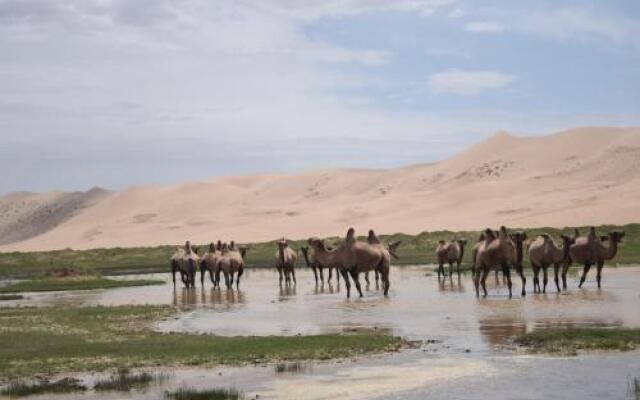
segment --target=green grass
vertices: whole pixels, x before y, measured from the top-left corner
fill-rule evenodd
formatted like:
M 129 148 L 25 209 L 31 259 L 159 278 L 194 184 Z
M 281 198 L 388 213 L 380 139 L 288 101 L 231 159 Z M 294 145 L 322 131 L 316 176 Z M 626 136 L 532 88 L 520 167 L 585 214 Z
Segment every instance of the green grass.
M 535 353 L 551 353 L 576 354 L 580 351 L 595 351 L 599 350 L 616 351 L 628 351 L 637 349 L 640 344 L 640 329 L 612 328 L 550 328 L 535 331 L 520 336 L 515 339 L 516 344 L 523 346 Z
M 136 273 L 166 272 L 170 270 L 168 261 L 175 249 L 174 245 L 167 246 L 96 249 L 82 251 L 69 249 L 43 252 L 22 252 L 0 253 L 0 278 L 5 277 L 24 278 L 38 276 L 42 276 L 43 272 L 52 268 L 62 268 L 68 266 L 78 269 L 85 268 L 104 275 L 112 275 Z M 385 242 L 399 240 L 403 242 L 397 252 L 400 259 L 393 262 L 397 265 L 435 263 L 435 249 L 440 239 L 463 238 L 469 240 L 469 244 L 464 257 L 464 263 L 467 268 L 470 263 L 471 247 L 479 235 L 478 231 L 436 231 L 421 233 L 417 235 L 398 234 L 380 236 Z M 623 264 L 640 264 L 640 223 L 621 226 L 604 225 L 597 228 L 599 233 L 622 229 L 627 233 L 619 249 L 619 254 L 613 262 Z M 252 244 L 246 262 L 248 267 L 273 267 L 276 246 L 274 241 Z M 525 230 L 529 237 L 533 238 L 540 233 L 547 232 L 557 239 L 561 233 L 573 233 L 573 228 L 560 229 L 545 227 Z M 306 239 L 292 241 L 291 246 L 296 250 L 307 243 Z M 297 263 L 301 268 L 305 263 L 301 256 Z M 339 237 L 327 238 L 328 242 L 339 241 Z M 579 227 L 584 234 L 588 231 L 588 227 Z M 206 250 L 206 246 L 201 244 L 202 251 Z M 513 229 L 520 229 L 516 227 L 509 227 Z
M 0 394 L 11 397 L 23 397 L 51 393 L 58 394 L 75 392 L 80 391 L 85 391 L 87 388 L 76 379 L 72 378 L 64 378 L 57 381 L 50 382 L 48 381 L 44 381 L 32 383 L 22 382 L 15 382 L 11 383 L 0 392 Z
M 24 296 L 16 294 L 0 294 L 0 301 L 17 300 L 19 300 L 24 298 Z
M 119 368 L 117 373 L 106 379 L 98 380 L 94 386 L 94 390 L 101 391 L 129 391 L 134 388 L 142 388 L 148 386 L 155 379 L 154 375 L 145 372 L 132 374 L 128 368 Z
M 221 364 L 240 364 L 248 362 L 257 362 L 339 358 L 374 352 L 395 351 L 404 345 L 404 341 L 396 337 L 371 333 L 321 335 L 285 337 L 221 337 L 209 335 L 165 334 L 152 331 L 150 326 L 157 321 L 171 317 L 175 309 L 164 306 L 81 307 L 64 306 L 60 307 L 26 308 L 0 308 L 0 379 L 30 376 L 37 373 L 53 374 L 74 371 L 99 371 L 114 368 L 125 368 L 163 366 L 209 366 Z
M 122 287 L 143 286 L 163 284 L 166 282 L 159 280 L 116 280 L 96 277 L 85 279 L 63 279 L 57 278 L 29 280 L 20 282 L 6 286 L 0 288 L 0 293 L 36 292 L 47 291 L 84 290 L 115 288 Z
M 220 388 L 201 390 L 186 388 L 182 388 L 177 391 L 170 393 L 166 393 L 166 397 L 175 400 L 238 400 L 244 398 L 242 392 L 232 388 Z

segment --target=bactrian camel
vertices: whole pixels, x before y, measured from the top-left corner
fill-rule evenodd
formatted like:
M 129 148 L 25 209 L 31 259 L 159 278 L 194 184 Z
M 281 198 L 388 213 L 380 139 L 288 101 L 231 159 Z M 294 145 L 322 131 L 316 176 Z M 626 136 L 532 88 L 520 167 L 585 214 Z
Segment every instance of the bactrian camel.
M 276 268 L 279 274 L 279 282 L 282 284 L 284 274 L 286 284 L 291 284 L 292 279 L 294 284 L 296 284 L 295 269 L 295 265 L 297 258 L 296 252 L 289 247 L 287 240 L 283 238 L 277 242 L 278 249 L 275 256 L 276 260 Z
M 218 244 L 211 243 L 207 252 L 201 257 L 200 262 L 200 270 L 201 284 L 204 288 L 204 281 L 206 272 L 208 271 L 211 281 L 214 287 L 219 286 L 219 282 L 216 281 L 214 277 L 217 272 L 219 271 L 218 266 L 218 260 L 221 255 L 222 245 L 220 241 L 218 241 Z
M 553 265 L 554 269 L 554 280 L 558 292 L 561 291 L 559 283 L 559 269 L 570 263 L 569 249 L 574 240 L 573 238 L 567 235 L 560 235 L 563 242 L 562 248 L 557 247 L 550 235 L 543 233 L 534 240 L 529 246 L 528 250 L 530 262 L 534 273 L 533 282 L 534 292 L 540 292 L 539 271 L 543 269 L 543 283 L 542 292 L 546 294 L 546 288 L 548 280 L 548 275 L 547 270 L 549 266 Z
M 490 229 L 485 229 L 485 240 L 478 249 L 476 257 L 476 270 L 474 278 L 474 282 L 476 290 L 476 295 L 479 296 L 479 286 L 481 283 L 485 298 L 487 296 L 486 283 L 486 278 L 490 270 L 502 270 L 507 282 L 510 299 L 512 295 L 511 269 L 514 267 L 521 277 L 522 281 L 522 296 L 526 294 L 525 288 L 526 282 L 522 268 L 522 263 L 523 243 L 527 235 L 523 232 L 516 232 L 509 234 L 503 225 L 497 235 Z
M 605 261 L 611 260 L 617 255 L 618 245 L 622 240 L 625 235 L 625 231 L 613 231 L 609 233 L 606 244 L 599 239 L 595 232 L 595 228 L 591 227 L 589 235 L 585 237 L 577 237 L 574 244 L 570 246 L 570 254 L 571 260 L 584 266 L 583 272 L 579 284 L 579 288 L 581 288 L 592 265 L 597 265 L 597 283 L 599 289 L 601 286 L 601 273 Z
M 238 247 L 231 241 L 231 245 L 223 244 L 222 245 L 221 253 L 218 259 L 216 271 L 216 286 L 219 287 L 220 277 L 220 272 L 222 272 L 224 276 L 227 289 L 232 289 L 233 285 L 234 277 L 237 273 L 236 284 L 236 288 L 239 289 L 239 283 L 240 279 L 243 274 L 245 265 L 244 260 L 247 249 L 246 247 Z
M 444 279 L 445 276 L 444 263 L 449 263 L 449 274 L 452 278 L 453 268 L 453 264 L 457 263 L 457 273 L 460 277 L 460 267 L 464 253 L 464 249 L 467 243 L 467 241 L 463 239 L 458 239 L 456 240 L 452 240 L 448 242 L 444 240 L 440 240 L 436 250 L 436 255 L 438 262 L 438 279 L 440 279 L 441 273 Z
M 197 249 L 192 247 L 188 240 L 185 244 L 184 248 L 178 248 L 171 258 L 170 263 L 171 265 L 173 282 L 175 288 L 175 273 L 179 271 L 183 282 L 187 288 L 195 288 L 195 278 L 197 267 L 199 264 L 199 258 L 197 254 Z

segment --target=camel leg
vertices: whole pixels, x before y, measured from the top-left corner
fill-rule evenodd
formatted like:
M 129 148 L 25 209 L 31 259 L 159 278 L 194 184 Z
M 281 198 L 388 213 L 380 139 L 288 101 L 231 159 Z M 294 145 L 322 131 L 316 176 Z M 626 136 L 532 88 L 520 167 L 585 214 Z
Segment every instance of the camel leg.
M 282 285 L 283 277 L 282 269 L 280 268 L 278 268 L 279 277 L 279 281 L 280 285 Z
M 229 277 L 229 273 L 225 271 L 222 273 L 224 273 L 225 283 L 227 289 L 230 289 Z
M 566 262 L 563 266 L 562 270 L 562 274 L 563 290 L 567 291 L 567 283 L 566 278 L 569 267 L 569 264 L 567 263 Z
M 460 268 L 461 262 L 457 262 L 456 272 L 457 272 L 458 279 L 460 279 Z
M 323 285 L 324 283 L 323 268 L 321 267 L 319 267 L 319 271 L 320 281 Z
M 215 282 L 213 270 L 211 269 L 209 269 L 209 276 L 212 283 L 215 287 Z
M 318 275 L 317 270 L 315 266 L 312 266 L 312 271 L 313 271 L 316 284 L 318 283 Z
M 474 268 L 473 275 L 474 284 L 476 292 L 476 297 L 479 298 L 479 284 L 481 272 L 479 269 Z
M 238 274 L 236 280 L 236 287 L 239 291 L 239 284 L 240 278 L 243 274 L 243 268 L 240 268 L 238 272 Z
M 298 284 L 297 283 L 295 273 L 295 269 L 292 269 L 291 272 L 292 277 L 294 286 Z
M 556 285 L 557 288 L 557 292 L 560 292 L 559 279 L 558 275 L 559 269 L 559 264 L 554 264 L 554 281 Z
M 233 288 L 234 278 L 235 273 L 233 272 L 231 272 L 229 273 L 230 277 L 229 281 L 230 285 L 230 289 L 232 289 Z
M 539 277 L 540 267 L 532 262 L 532 267 L 534 275 L 533 278 L 533 283 L 534 293 L 538 292 L 540 288 L 539 281 Z
M 370 285 L 369 276 L 369 272 L 367 272 L 369 271 L 365 272 L 365 281 L 368 287 Z
M 438 279 L 440 279 L 442 273 L 442 275 L 443 279 L 445 276 L 444 270 L 443 263 L 439 262 L 438 269 Z
M 173 264 L 172 267 L 172 276 L 174 288 L 175 288 L 176 283 L 175 276 L 176 272 L 176 268 Z
M 215 282 L 214 287 L 217 286 L 219 290 L 220 286 L 220 270 L 217 270 L 215 274 Z
M 360 297 L 363 297 L 363 292 L 362 294 L 361 286 L 359 280 L 359 273 L 354 270 L 352 270 L 351 273 L 351 278 L 354 280 L 356 288 L 358 291 Z
M 582 276 L 578 287 L 581 288 L 591 267 L 591 265 L 590 263 L 586 263 L 584 267 Z
M 543 269 L 543 293 L 546 293 L 546 288 L 548 280 L 548 276 L 547 272 L 548 268 L 548 265 L 545 265 Z
M 453 272 L 453 263 L 451 262 L 449 262 L 449 276 L 452 280 Z
M 390 288 L 389 271 L 382 271 L 381 274 L 381 279 L 383 284 L 384 294 L 386 296 L 388 296 L 389 288 Z
M 516 269 L 516 270 L 519 275 L 521 279 L 522 285 L 521 296 L 523 296 L 523 298 L 526 294 L 526 278 L 522 266 L 518 266 Z M 545 277 L 546 275 L 546 269 L 545 271 Z
M 484 294 L 483 295 L 485 298 L 488 295 L 486 287 L 486 279 L 489 273 L 489 269 L 485 268 L 482 272 L 482 274 L 481 281 L 480 281 L 483 291 Z
M 204 280 L 206 273 L 206 268 L 202 268 L 201 266 L 200 273 L 201 287 L 205 288 L 204 287 Z
M 379 279 L 379 274 L 378 270 L 375 270 L 375 274 L 376 288 L 378 288 L 378 284 L 380 277 Z
M 512 298 L 512 284 L 510 270 L 509 266 L 505 265 L 503 267 L 503 274 L 506 278 L 509 292 L 509 298 Z
M 600 262 L 599 260 L 597 267 L 597 283 L 599 290 L 601 287 L 601 273 L 603 268 L 604 262 Z
M 498 271 L 496 269 L 495 274 L 495 282 L 497 286 L 500 282 L 499 281 Z
M 350 292 L 351 284 L 349 279 L 348 272 L 345 270 L 341 270 L 340 273 L 342 274 L 345 284 L 347 291 L 347 298 L 350 298 Z
M 327 283 L 331 283 L 332 275 L 332 269 L 334 268 L 329 267 L 328 270 L 329 274 L 328 276 Z M 339 276 L 338 272 L 336 270 L 336 275 Z

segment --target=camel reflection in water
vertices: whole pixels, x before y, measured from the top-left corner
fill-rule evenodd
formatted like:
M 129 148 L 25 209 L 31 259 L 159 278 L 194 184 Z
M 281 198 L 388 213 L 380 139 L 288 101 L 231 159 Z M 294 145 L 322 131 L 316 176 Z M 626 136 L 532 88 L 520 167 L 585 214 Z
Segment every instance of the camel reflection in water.
M 204 306 L 209 305 L 220 306 L 230 308 L 237 308 L 237 306 L 246 304 L 247 300 L 245 293 L 241 290 L 230 290 L 207 288 L 201 288 L 197 290 L 181 289 L 174 289 L 173 294 L 172 304 L 177 307 L 184 306 L 196 306 L 200 305 Z

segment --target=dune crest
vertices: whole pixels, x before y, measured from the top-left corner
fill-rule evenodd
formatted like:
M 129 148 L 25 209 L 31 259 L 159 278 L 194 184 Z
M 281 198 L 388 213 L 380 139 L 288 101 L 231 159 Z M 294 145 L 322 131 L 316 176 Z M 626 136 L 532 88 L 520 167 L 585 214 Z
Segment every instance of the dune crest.
M 170 186 L 143 186 L 112 192 L 95 189 L 85 193 L 55 194 L 14 193 L 0 198 L 0 251 L 125 246 L 143 246 L 183 242 L 188 239 L 197 244 L 230 237 L 240 242 L 271 240 L 277 237 L 300 238 L 316 235 L 336 235 L 352 225 L 364 230 L 372 228 L 381 233 L 405 232 L 412 233 L 437 229 L 477 229 L 487 226 L 561 226 L 609 223 L 620 224 L 640 221 L 640 128 L 594 128 L 573 129 L 547 136 L 519 137 L 502 131 L 444 161 L 385 170 L 345 169 L 322 170 L 290 175 L 260 175 L 244 177 L 222 177 Z

